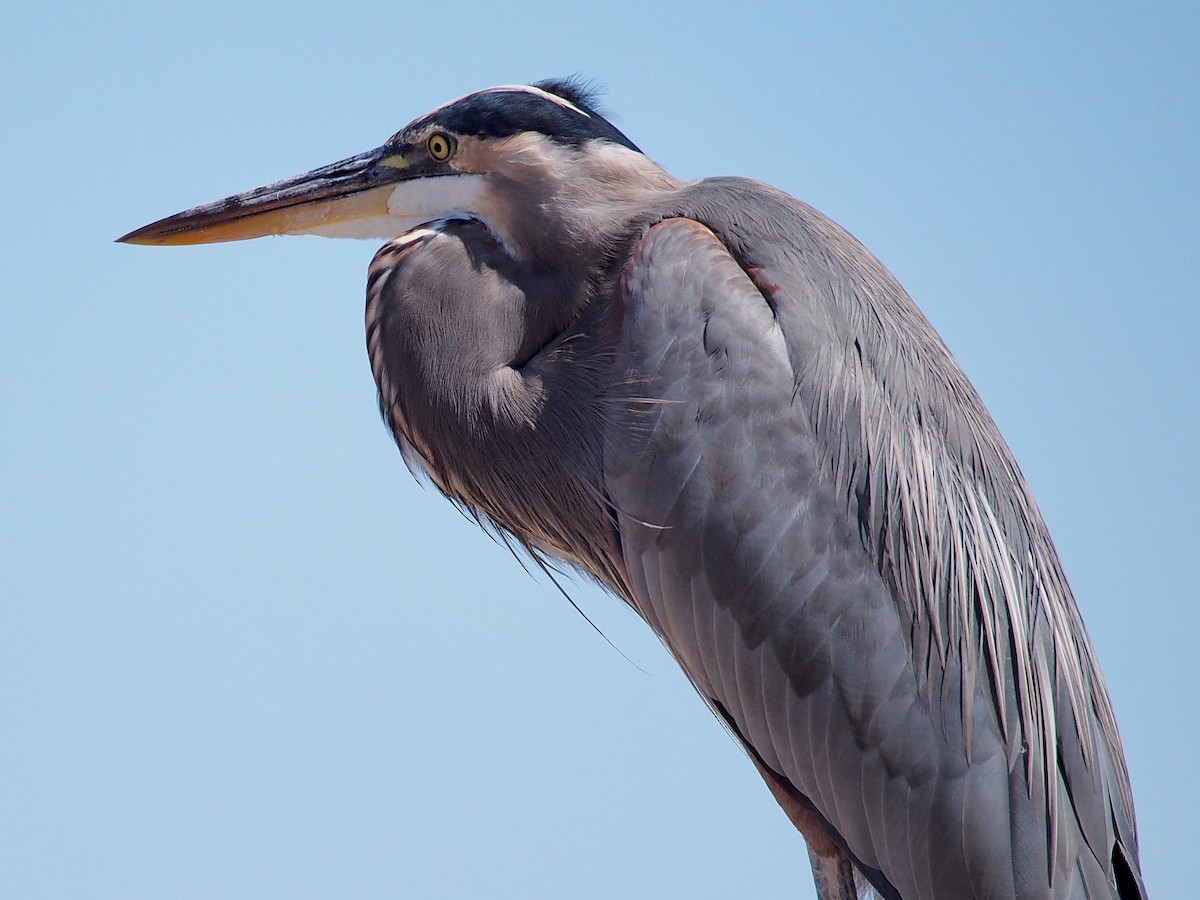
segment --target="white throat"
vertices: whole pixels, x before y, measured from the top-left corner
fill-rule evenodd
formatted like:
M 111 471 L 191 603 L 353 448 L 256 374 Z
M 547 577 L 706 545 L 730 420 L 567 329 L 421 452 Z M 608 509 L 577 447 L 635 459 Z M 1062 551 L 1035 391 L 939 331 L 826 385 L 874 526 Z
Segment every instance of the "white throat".
M 438 220 L 468 217 L 486 221 L 483 201 L 486 193 L 484 176 L 476 174 L 462 174 L 404 180 L 396 184 L 387 198 L 386 213 L 381 209 L 379 214 L 306 228 L 295 233 L 340 238 L 390 240 L 421 226 Z

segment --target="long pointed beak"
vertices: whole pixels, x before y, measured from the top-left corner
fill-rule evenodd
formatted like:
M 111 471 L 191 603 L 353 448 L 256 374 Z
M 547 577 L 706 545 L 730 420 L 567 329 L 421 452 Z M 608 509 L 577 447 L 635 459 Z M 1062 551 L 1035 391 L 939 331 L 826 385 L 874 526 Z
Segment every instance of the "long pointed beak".
M 397 182 L 414 176 L 404 158 L 384 149 L 370 151 L 295 177 L 172 215 L 116 239 L 120 242 L 153 245 L 186 245 L 241 240 L 276 234 L 319 234 L 352 237 L 394 236 L 405 228 L 397 228 L 396 216 L 389 212 L 388 202 Z

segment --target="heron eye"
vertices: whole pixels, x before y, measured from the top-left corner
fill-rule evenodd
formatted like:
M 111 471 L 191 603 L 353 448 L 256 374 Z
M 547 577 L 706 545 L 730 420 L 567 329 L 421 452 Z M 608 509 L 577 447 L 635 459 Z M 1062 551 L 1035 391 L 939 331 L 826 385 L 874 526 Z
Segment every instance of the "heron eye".
M 444 161 L 450 157 L 453 148 L 450 137 L 441 133 L 434 133 L 427 139 L 427 148 L 432 158 L 437 161 Z

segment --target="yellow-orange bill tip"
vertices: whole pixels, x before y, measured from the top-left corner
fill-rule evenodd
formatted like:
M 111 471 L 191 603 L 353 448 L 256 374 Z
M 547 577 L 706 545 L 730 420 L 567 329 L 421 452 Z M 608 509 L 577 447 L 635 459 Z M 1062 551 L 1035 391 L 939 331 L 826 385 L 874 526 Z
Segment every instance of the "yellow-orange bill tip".
M 405 178 L 402 156 L 375 150 L 315 170 L 300 176 L 236 195 L 164 218 L 118 238 L 118 242 L 149 245 L 187 245 L 251 239 L 267 235 L 316 233 L 325 234 L 354 233 L 354 223 L 378 220 L 389 215 L 388 200 L 396 181 Z
M 359 220 L 374 220 L 388 215 L 388 198 L 394 188 L 390 184 L 353 193 L 309 199 L 291 196 L 285 206 L 270 202 L 229 205 L 227 201 L 221 201 L 171 216 L 130 232 L 117 240 L 124 243 L 163 246 L 178 246 L 244 240 L 270 235 L 317 233 L 333 232 L 339 225 Z

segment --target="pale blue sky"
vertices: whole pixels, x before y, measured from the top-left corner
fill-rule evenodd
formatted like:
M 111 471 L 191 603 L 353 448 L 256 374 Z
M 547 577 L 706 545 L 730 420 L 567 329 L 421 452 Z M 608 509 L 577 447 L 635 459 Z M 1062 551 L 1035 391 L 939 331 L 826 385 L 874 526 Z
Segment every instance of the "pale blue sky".
M 0 895 L 16 897 L 811 897 L 805 850 L 738 749 L 713 721 L 643 625 L 588 585 L 571 593 L 638 669 L 601 640 L 558 594 L 407 474 L 378 419 L 362 336 L 364 273 L 374 245 L 301 238 L 177 250 L 113 245 L 112 238 L 167 213 L 366 150 L 433 105 L 479 87 L 578 72 L 606 83 L 614 121 L 654 158 L 682 177 L 737 173 L 766 179 L 823 209 L 865 241 L 905 283 L 979 387 L 1033 485 L 1079 599 L 1113 694 L 1136 790 L 1146 879 L 1157 898 L 1190 895 L 1199 796 L 1197 679 L 1200 397 L 1199 17 L 1195 3 L 966 5 L 817 4 L 592 4 L 589 17 L 568 4 L 216 4 L 31 5 L 9 13 L 0 40 L 4 191 L 0 320 Z

